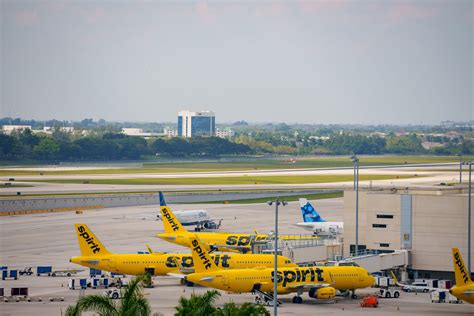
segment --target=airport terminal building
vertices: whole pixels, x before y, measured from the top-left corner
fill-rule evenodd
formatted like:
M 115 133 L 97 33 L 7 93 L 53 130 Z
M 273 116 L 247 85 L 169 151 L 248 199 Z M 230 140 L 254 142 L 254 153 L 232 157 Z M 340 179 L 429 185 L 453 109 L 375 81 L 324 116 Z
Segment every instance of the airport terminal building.
M 409 278 L 452 278 L 453 274 L 452 251 L 453 246 L 459 248 L 467 264 L 468 246 L 468 202 L 467 193 L 450 189 L 429 191 L 399 190 L 377 191 L 359 191 L 359 249 L 378 250 L 382 252 L 390 252 L 394 250 L 405 249 L 409 250 L 409 262 L 407 271 Z M 355 208 L 356 202 L 355 191 L 347 189 L 344 193 L 344 254 L 347 255 L 355 250 Z M 474 239 L 471 233 L 471 244 L 474 245 Z M 471 216 L 471 227 L 474 227 L 474 222 Z M 471 252 L 471 262 L 474 262 L 474 257 Z

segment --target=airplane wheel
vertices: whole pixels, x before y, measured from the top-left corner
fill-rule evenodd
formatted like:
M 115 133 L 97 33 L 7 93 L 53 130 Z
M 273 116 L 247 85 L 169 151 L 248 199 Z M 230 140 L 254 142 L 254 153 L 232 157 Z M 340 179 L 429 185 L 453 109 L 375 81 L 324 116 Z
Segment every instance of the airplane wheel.
M 355 294 L 352 294 L 351 297 L 352 299 L 356 299 L 359 297 Z
M 195 286 L 194 285 L 194 283 L 189 281 L 186 281 L 186 286 L 191 287 Z
M 294 296 L 292 300 L 292 303 L 296 304 L 300 304 L 304 301 L 303 300 L 300 296 Z

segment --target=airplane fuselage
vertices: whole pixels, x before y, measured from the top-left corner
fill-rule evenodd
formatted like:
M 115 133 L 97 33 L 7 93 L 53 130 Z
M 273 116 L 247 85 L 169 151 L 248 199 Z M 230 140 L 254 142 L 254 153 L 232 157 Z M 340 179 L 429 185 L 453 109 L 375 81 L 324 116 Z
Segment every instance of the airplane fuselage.
M 201 232 L 192 233 L 188 232 L 182 232 L 184 233 L 177 234 L 167 233 L 157 234 L 158 237 L 167 241 L 173 243 L 186 247 L 189 247 L 191 238 L 193 238 L 195 233 L 199 237 L 202 242 L 209 245 L 216 245 L 220 246 L 219 250 L 237 252 L 241 249 L 246 249 L 250 252 L 251 243 L 255 241 L 264 240 L 268 240 L 269 236 L 266 234 L 239 234 L 223 233 Z
M 69 261 L 84 266 L 127 275 L 141 275 L 147 272 L 152 273 L 156 276 L 163 276 L 169 273 L 181 273 L 180 268 L 192 270 L 194 266 L 193 259 L 191 254 L 111 254 L 109 255 L 87 256 L 72 257 Z M 272 267 L 274 263 L 274 259 L 273 255 L 252 254 L 217 254 L 211 256 L 215 264 L 219 267 L 225 269 L 244 269 L 258 267 Z M 287 258 L 282 256 L 278 256 L 278 266 L 297 266 Z
M 278 293 L 283 294 L 288 294 L 297 291 L 298 286 L 317 284 L 327 284 L 336 289 L 352 290 L 372 286 L 374 282 L 374 278 L 365 269 L 358 267 L 299 267 L 295 268 L 279 268 L 277 273 L 278 277 Z M 223 271 L 195 273 L 186 276 L 187 280 L 205 286 L 227 291 L 240 293 L 251 292 L 257 284 L 259 290 L 263 292 L 273 292 L 273 268 L 266 269 L 228 270 Z
M 471 304 L 474 304 L 474 284 L 469 284 L 471 285 L 459 286 L 455 286 L 451 288 L 449 292 L 454 296 L 461 300 L 465 301 Z
M 274 238 L 267 234 L 248 234 L 228 233 L 206 232 L 187 232 L 173 233 L 161 233 L 156 236 L 169 242 L 177 244 L 186 247 L 190 247 L 190 240 L 196 235 L 204 243 L 210 246 L 216 246 L 220 251 L 237 252 L 247 252 L 251 251 L 251 246 L 253 242 L 258 241 L 272 240 Z M 281 235 L 280 239 L 285 240 L 289 240 L 302 237 L 299 235 L 293 236 L 289 235 Z M 310 238 L 318 238 L 314 236 Z
M 311 231 L 315 234 L 319 234 L 332 235 L 341 234 L 343 231 L 343 223 L 341 222 L 301 222 L 294 225 L 301 227 L 307 230 Z

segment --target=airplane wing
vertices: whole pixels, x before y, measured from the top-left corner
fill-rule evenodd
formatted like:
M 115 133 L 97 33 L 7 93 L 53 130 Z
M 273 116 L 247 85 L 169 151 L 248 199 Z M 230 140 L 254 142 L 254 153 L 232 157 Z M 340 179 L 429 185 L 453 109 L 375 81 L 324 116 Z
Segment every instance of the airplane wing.
M 229 245 L 225 245 L 209 244 L 210 248 L 215 251 L 220 251 L 247 252 L 251 250 L 251 247 L 249 246 L 241 246 Z
M 167 273 L 168 276 L 171 276 L 177 278 L 184 279 L 185 277 L 185 275 L 184 274 L 172 273 Z
M 305 228 L 312 229 L 314 228 L 314 224 L 311 222 L 303 222 L 299 223 L 293 224 L 294 226 L 301 227 Z
M 195 271 L 195 269 L 194 268 L 190 268 L 184 267 L 182 265 L 176 257 L 173 257 L 173 260 L 176 265 L 181 273 L 186 274 L 194 273 Z
M 288 288 L 295 289 L 301 289 L 305 291 L 309 291 L 311 289 L 315 288 L 320 289 L 318 288 L 323 288 L 331 286 L 331 284 L 325 283 L 327 284 L 321 283 L 314 283 L 312 284 L 302 284 L 290 286 L 288 286 Z

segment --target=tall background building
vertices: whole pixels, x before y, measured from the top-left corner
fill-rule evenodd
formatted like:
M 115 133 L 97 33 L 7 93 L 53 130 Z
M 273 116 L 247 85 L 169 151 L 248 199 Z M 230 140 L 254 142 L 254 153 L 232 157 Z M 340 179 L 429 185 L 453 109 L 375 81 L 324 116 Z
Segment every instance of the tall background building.
M 203 136 L 211 136 L 215 135 L 215 113 L 211 111 L 203 111 L 195 112 L 185 110 L 187 111 L 180 111 L 178 114 L 178 136 L 186 137 Z

